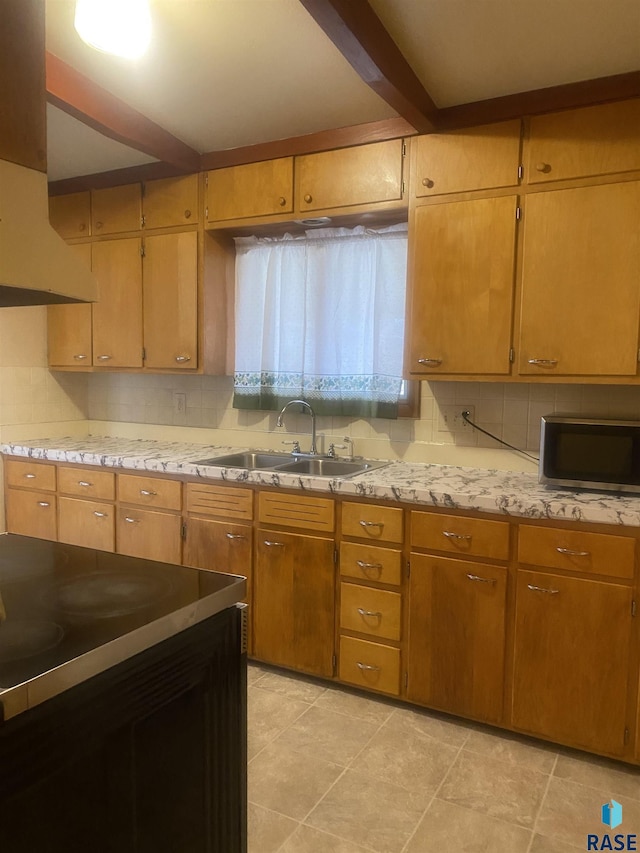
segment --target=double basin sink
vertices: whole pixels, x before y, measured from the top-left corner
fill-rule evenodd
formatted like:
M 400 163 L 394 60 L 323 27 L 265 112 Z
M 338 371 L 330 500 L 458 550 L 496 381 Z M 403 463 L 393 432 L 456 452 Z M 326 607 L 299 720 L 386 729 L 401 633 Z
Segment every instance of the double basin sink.
M 192 464 L 200 465 L 255 470 L 271 470 L 277 472 L 329 477 L 347 477 L 385 466 L 390 463 L 371 460 L 356 460 L 350 461 L 318 456 L 310 457 L 301 457 L 290 453 L 284 454 L 255 451 L 245 451 L 196 461 Z

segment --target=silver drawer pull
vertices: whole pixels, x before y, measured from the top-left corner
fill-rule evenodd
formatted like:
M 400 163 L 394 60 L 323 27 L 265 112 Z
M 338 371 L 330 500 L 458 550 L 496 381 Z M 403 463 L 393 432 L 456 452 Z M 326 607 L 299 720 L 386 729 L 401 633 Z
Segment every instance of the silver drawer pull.
M 24 475 L 26 479 L 35 479 L 36 477 L 36 475 L 32 473 L 27 473 Z
M 356 663 L 358 668 L 362 671 L 374 671 L 379 672 L 381 668 L 378 666 L 366 664 L 362 662 L 358 661 Z
M 178 363 L 185 363 L 190 361 L 191 360 L 191 356 L 176 356 L 174 360 Z
M 533 358 L 532 359 L 528 359 L 528 363 L 532 365 L 552 367 L 558 364 L 558 359 Z
M 527 584 L 527 588 L 533 591 L 540 592 L 553 595 L 559 593 L 559 589 L 544 588 L 530 584 Z
M 383 568 L 383 565 L 379 563 L 370 563 L 360 560 L 356 560 L 357 565 L 361 568 L 365 570 L 374 569 L 380 572 Z
M 103 361 L 109 360 L 113 357 L 111 355 L 107 354 L 97 355 L 97 359 Z
M 371 527 L 377 527 L 381 529 L 384 527 L 384 523 L 380 522 L 374 522 L 370 521 L 360 520 L 359 523 L 362 527 L 366 528 Z
M 436 358 L 418 358 L 417 360 L 419 364 L 430 366 L 438 366 L 442 364 L 442 359 Z
M 140 494 L 143 496 L 156 496 L 157 492 L 144 489 L 140 489 Z
M 50 502 L 44 501 L 38 501 L 38 506 L 45 508 L 50 506 Z
M 498 579 L 490 578 L 486 578 L 476 575 L 468 573 L 467 576 L 468 579 L 474 581 L 491 584 L 496 584 Z
M 450 539 L 456 540 L 471 541 L 473 535 L 467 534 L 458 534 L 454 532 L 448 531 L 444 530 L 446 531 L 442 531 L 444 536 Z
M 556 551 L 561 554 L 569 556 L 584 557 L 590 556 L 592 554 L 588 551 L 578 551 L 570 549 L 560 547 L 556 547 Z
M 72 357 L 76 360 L 83 360 L 87 359 L 88 356 L 85 354 L 76 354 Z
M 94 516 L 95 516 L 99 518 L 105 518 L 107 517 L 107 513 L 103 512 L 95 511 L 93 512 Z
M 243 534 L 236 534 L 228 532 L 227 531 L 226 536 L 226 537 L 231 540 L 245 540 L 247 537 Z
M 382 612 L 377 611 L 370 611 L 363 608 L 357 607 L 357 611 L 361 616 L 366 617 L 373 617 L 381 619 L 383 615 Z
M 284 543 L 270 540 L 264 540 L 264 544 L 269 547 L 284 547 Z
M 128 523 L 138 523 L 141 521 L 138 519 L 136 519 L 132 517 L 127 516 L 123 519 Z
M 93 486 L 93 483 L 86 481 L 78 481 L 78 485 L 82 487 L 89 487 Z

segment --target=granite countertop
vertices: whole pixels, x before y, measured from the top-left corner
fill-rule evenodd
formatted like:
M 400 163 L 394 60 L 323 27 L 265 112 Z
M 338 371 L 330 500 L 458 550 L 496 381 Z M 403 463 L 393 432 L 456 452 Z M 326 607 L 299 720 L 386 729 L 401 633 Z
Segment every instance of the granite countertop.
M 639 527 L 640 523 L 640 497 L 583 490 L 558 489 L 539 485 L 536 474 L 410 462 L 394 461 L 384 467 L 344 479 L 313 476 L 270 471 L 258 471 L 197 465 L 196 460 L 248 449 L 235 447 L 94 436 L 82 439 L 70 438 L 33 440 L 0 444 L 1 453 L 35 459 L 103 466 L 129 470 L 148 471 L 238 483 L 252 483 L 266 486 L 371 498 L 454 509 L 476 510 L 517 517 L 557 519 Z

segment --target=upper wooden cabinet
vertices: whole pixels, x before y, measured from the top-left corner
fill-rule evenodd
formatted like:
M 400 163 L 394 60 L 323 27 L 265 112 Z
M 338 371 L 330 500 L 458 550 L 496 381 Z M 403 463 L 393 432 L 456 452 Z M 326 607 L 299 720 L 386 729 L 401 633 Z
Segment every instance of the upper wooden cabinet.
M 52 196 L 49 200 L 49 219 L 52 226 L 64 240 L 91 236 L 91 195 L 89 191 L 56 196 Z
M 94 236 L 98 236 L 138 230 L 141 228 L 141 185 L 139 183 L 91 191 L 91 212 L 92 232 Z
M 199 221 L 198 186 L 198 174 L 181 177 L 162 179 L 145 182 L 142 189 L 142 202 L 143 224 L 146 229 L 150 229 L 195 224 Z
M 410 375 L 465 374 L 486 374 L 505 375 L 510 372 L 510 357 L 514 270 L 517 196 L 504 196 L 417 206 L 413 213 L 409 237 L 410 247 L 406 370 Z
M 54 367 L 86 367 L 92 365 L 92 303 L 87 303 L 51 305 L 47 310 L 48 332 L 48 364 Z M 82 243 L 69 246 L 69 250 L 85 263 L 91 270 L 91 243 Z
M 638 319 L 640 315 L 640 231 L 640 183 L 633 181 L 528 194 L 526 198 L 522 268 L 522 287 L 520 316 L 519 373 L 529 375 L 636 376 L 638 361 Z
M 398 139 L 296 157 L 296 210 L 303 214 L 307 211 L 313 211 L 382 202 L 401 201 L 403 193 L 402 177 L 403 169 L 403 140 Z
M 640 98 L 621 102 L 605 104 L 557 113 L 532 117 L 530 121 L 529 139 L 525 147 L 527 181 L 533 183 L 607 174 L 640 169 Z
M 513 120 L 440 134 L 431 134 L 419 137 L 413 141 L 414 165 L 412 172 L 413 193 L 417 198 L 442 194 L 513 186 L 517 185 L 520 157 L 521 120 Z
M 293 212 L 293 157 L 278 159 L 209 171 L 207 175 L 207 221 L 211 223 L 220 221 L 250 218 L 283 213 Z

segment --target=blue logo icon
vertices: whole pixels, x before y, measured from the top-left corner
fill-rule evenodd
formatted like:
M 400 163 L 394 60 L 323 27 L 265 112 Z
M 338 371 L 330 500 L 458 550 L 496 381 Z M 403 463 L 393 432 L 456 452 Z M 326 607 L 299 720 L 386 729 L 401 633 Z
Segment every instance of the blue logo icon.
M 622 823 L 622 805 L 616 801 L 612 799 L 610 803 L 606 803 L 602 805 L 602 823 L 612 829 L 614 829 Z

